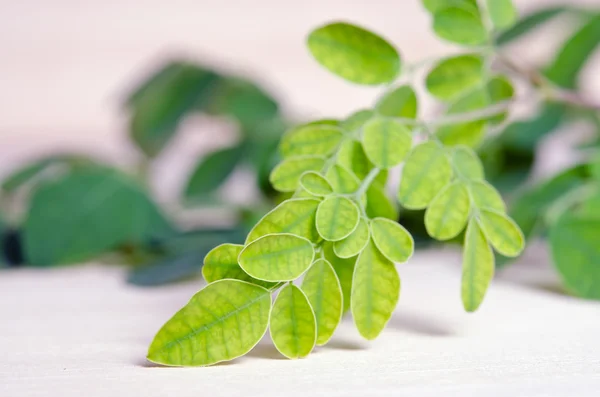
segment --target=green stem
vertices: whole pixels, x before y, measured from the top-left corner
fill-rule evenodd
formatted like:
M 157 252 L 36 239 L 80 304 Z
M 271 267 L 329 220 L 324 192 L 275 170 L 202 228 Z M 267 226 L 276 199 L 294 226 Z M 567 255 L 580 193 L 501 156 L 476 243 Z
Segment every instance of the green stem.
M 353 195 L 353 198 L 359 201 L 364 194 L 368 189 L 371 184 L 378 175 L 380 173 L 380 169 L 378 168 L 373 168 L 365 178 L 359 187 Z

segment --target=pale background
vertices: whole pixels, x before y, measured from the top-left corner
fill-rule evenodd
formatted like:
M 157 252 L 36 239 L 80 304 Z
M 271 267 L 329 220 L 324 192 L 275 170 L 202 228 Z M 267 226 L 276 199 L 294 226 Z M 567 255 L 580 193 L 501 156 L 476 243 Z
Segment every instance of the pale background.
M 325 348 L 303 361 L 281 361 L 267 342 L 248 357 L 233 364 L 204 369 L 160 369 L 144 364 L 145 350 L 157 328 L 201 286 L 199 282 L 147 290 L 124 286 L 122 270 L 94 265 L 41 272 L 27 269 L 3 274 L 0 280 L 0 396 L 180 396 L 219 395 L 436 396 L 597 396 L 600 389 L 600 305 L 568 297 L 557 291 L 557 281 L 544 256 L 533 255 L 495 280 L 485 304 L 475 316 L 463 313 L 459 298 L 459 260 L 453 252 L 424 252 L 399 270 L 404 281 L 401 302 L 388 330 L 375 343 L 362 342 L 349 321 L 342 326 L 331 348 Z M 80 0 L 0 0 L 0 178 L 13 167 L 40 154 L 59 149 L 86 151 L 123 165 L 133 163 L 136 153 L 123 136 L 125 120 L 119 106 L 124 94 L 140 76 L 169 54 L 181 54 L 248 75 L 264 83 L 281 101 L 291 117 L 340 116 L 371 103 L 378 91 L 349 85 L 325 72 L 310 58 L 303 41 L 312 27 L 332 19 L 347 19 L 375 29 L 398 45 L 405 60 L 417 60 L 452 50 L 430 34 L 429 20 L 417 0 L 192 1 L 122 0 L 88 1 Z M 154 169 L 155 188 L 163 200 L 171 199 L 195 156 L 230 139 L 192 120 Z M 549 43 L 565 34 L 562 25 L 554 23 L 532 38 L 529 44 L 510 53 L 516 60 L 547 60 Z M 570 130 L 546 150 L 548 173 L 572 160 L 561 148 Z M 600 98 L 600 77 L 594 78 L 584 87 L 587 94 Z M 516 2 L 523 11 L 551 1 L 523 0 Z M 600 76 L 598 59 L 586 71 L 587 77 Z M 598 0 L 571 2 L 596 5 Z

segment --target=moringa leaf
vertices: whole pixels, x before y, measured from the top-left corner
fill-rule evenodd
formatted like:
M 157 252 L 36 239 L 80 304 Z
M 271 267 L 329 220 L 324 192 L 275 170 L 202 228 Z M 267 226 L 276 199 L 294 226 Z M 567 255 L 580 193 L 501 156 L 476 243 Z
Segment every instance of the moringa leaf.
M 597 47 L 600 45 L 600 13 L 596 13 L 589 21 L 566 42 L 553 61 L 546 69 L 544 73 L 552 82 L 564 88 L 571 89 L 576 88 L 580 72 Z
M 399 216 L 399 212 L 396 203 L 392 202 L 385 192 L 385 187 L 380 184 L 376 181 L 374 181 L 367 190 L 366 197 L 366 203 L 365 212 L 369 218 L 382 217 L 396 221 Z
M 333 247 L 336 256 L 340 258 L 349 258 L 354 257 L 362 251 L 368 242 L 370 234 L 369 231 L 369 227 L 366 221 L 361 218 L 355 230 L 347 237 L 345 239 L 334 242 Z
M 338 151 L 336 160 L 338 164 L 355 174 L 361 180 L 365 178 L 374 166 L 368 159 L 360 142 L 355 140 L 347 140 L 342 143 Z
M 282 139 L 280 146 L 280 152 L 284 158 L 295 156 L 310 155 L 315 155 L 326 156 L 332 153 L 336 148 L 340 142 L 343 136 L 342 131 L 339 127 L 326 124 L 308 124 L 293 129 L 285 134 Z
M 418 111 L 417 98 L 414 89 L 407 85 L 403 85 L 385 93 L 383 97 L 379 99 L 375 107 L 379 115 L 387 117 L 395 117 L 415 119 Z
M 28 264 L 35 266 L 49 266 L 84 261 L 116 248 L 120 245 L 141 243 L 153 238 L 158 238 L 172 235 L 175 231 L 144 189 L 136 181 L 113 169 L 96 166 L 78 169 L 62 177 L 45 183 L 36 190 L 31 200 L 28 215 L 23 226 L 24 247 Z
M 358 84 L 375 85 L 391 82 L 400 74 L 401 62 L 399 54 L 389 43 L 379 36 L 358 26 L 342 22 L 335 22 L 314 30 L 308 37 L 308 47 L 315 59 L 323 66 L 333 73 L 347 80 Z
M 319 346 L 324 345 L 329 341 L 340 322 L 343 314 L 343 295 L 340 283 L 336 274 L 331 264 L 326 259 L 318 259 L 306 273 L 302 283 L 302 289 L 306 295 L 310 304 L 314 311 L 317 327 L 317 337 L 316 344 Z
M 400 279 L 393 263 L 387 259 L 378 251 L 373 242 L 370 242 L 358 257 L 353 276 L 351 296 L 351 309 L 355 325 L 362 336 L 369 340 L 375 339 L 385 327 L 391 316 L 398 302 L 400 291 Z
M 470 7 L 459 6 L 451 6 L 453 7 L 444 8 L 438 11 L 434 14 L 433 29 L 436 34 L 441 38 L 451 42 L 466 46 L 477 46 L 485 44 L 489 37 L 484 25 L 478 12 L 473 11 Z
M 204 265 L 202 269 L 202 274 L 207 283 L 212 283 L 219 280 L 226 279 L 234 279 L 244 281 L 267 288 L 273 287 L 276 284 L 256 279 L 248 275 L 240 266 L 238 262 L 238 257 L 245 246 L 236 244 L 221 244 L 210 251 L 204 259 Z
M 516 257 L 524 250 L 525 240 L 523 234 L 516 223 L 501 212 L 488 209 L 484 209 L 480 211 L 479 220 L 483 231 L 488 240 L 495 250 L 502 255 L 509 257 Z
M 364 110 L 360 110 L 351 114 L 350 116 L 340 123 L 340 127 L 347 133 L 352 133 L 358 130 L 368 121 L 376 114 L 372 110 L 366 109 Z
M 404 207 L 411 209 L 419 209 L 426 208 L 433 199 L 451 179 L 452 175 L 452 168 L 444 150 L 441 146 L 432 141 L 429 141 L 418 145 L 411 151 L 406 160 L 402 172 L 402 176 L 399 187 L 398 198 Z
M 412 144 L 412 137 L 409 129 L 402 124 L 396 121 L 382 118 L 374 118 L 363 126 L 363 136 L 362 140 L 365 153 L 371 162 L 381 169 L 387 169 L 399 164 L 410 151 Z
M 486 0 L 487 9 L 489 13 L 492 23 L 496 29 L 500 30 L 504 30 L 509 28 L 513 26 L 516 22 L 518 18 L 518 13 L 512 1 L 513 0 Z
M 476 12 L 478 12 L 477 0 L 422 0 L 423 4 L 428 11 L 433 14 L 446 8 L 453 6 L 458 6 L 468 8 Z
M 490 184 L 486 181 L 480 180 L 469 183 L 468 188 L 472 202 L 472 205 L 480 209 L 489 209 L 505 213 L 506 211 L 506 206 L 499 192 Z
M 476 311 L 482 302 L 486 292 L 494 273 L 494 255 L 476 219 L 471 217 L 468 224 L 465 236 L 463 252 L 463 264 L 461 293 L 463 305 L 467 312 L 472 312 Z
M 314 255 L 314 250 L 310 241 L 302 237 L 290 234 L 270 234 L 259 238 L 244 247 L 238 258 L 239 264 L 244 271 L 251 276 L 260 280 L 277 282 L 280 281 L 290 281 L 296 279 L 308 269 L 313 261 Z
M 316 211 L 320 201 L 316 199 L 306 198 L 299 198 L 284 201 L 258 221 L 246 238 L 246 244 L 268 234 L 283 233 L 288 233 L 303 237 L 315 243 L 321 240 L 315 228 Z
M 452 162 L 458 175 L 469 180 L 481 180 L 485 178 L 483 165 L 475 152 L 468 146 L 459 145 L 454 147 L 452 153 Z
M 549 238 L 553 262 L 568 290 L 580 297 L 589 299 L 600 300 L 600 244 L 598 244 L 598 230 L 600 230 L 600 218 L 587 216 L 589 215 L 569 212 L 565 212 L 550 229 Z
M 399 263 L 408 261 L 414 252 L 414 242 L 412 236 L 404 227 L 393 221 L 383 218 L 373 218 L 370 223 L 370 229 L 373 243 L 388 260 Z
M 504 45 L 514 41 L 534 29 L 539 28 L 542 24 L 560 14 L 569 10 L 568 7 L 557 6 L 559 7 L 546 8 L 536 11 L 523 17 L 511 28 L 501 33 L 496 40 L 497 45 Z
M 233 147 L 215 151 L 202 158 L 196 166 L 189 179 L 186 187 L 184 191 L 184 196 L 187 202 L 200 201 L 219 188 L 234 170 L 243 156 L 244 152 L 244 147 L 242 143 L 240 145 Z
M 428 74 L 426 80 L 426 86 L 429 92 L 438 98 L 445 101 L 450 101 L 471 90 L 483 84 L 484 74 L 484 67 L 481 55 L 475 54 L 464 54 L 445 59 L 438 63 Z
M 334 251 L 334 243 L 325 241 L 323 245 L 323 253 L 325 258 L 332 266 L 340 282 L 343 295 L 343 312 L 346 313 L 350 308 L 352 281 L 354 271 L 357 258 L 355 257 L 343 259 L 337 256 Z
M 324 239 L 330 241 L 336 241 L 341 240 L 349 236 L 358 226 L 360 216 L 360 212 L 357 206 L 352 201 L 347 198 L 339 196 L 330 196 L 321 202 L 318 207 L 316 215 L 316 227 L 319 234 Z
M 258 343 L 267 330 L 271 308 L 271 293 L 265 288 L 239 280 L 221 280 L 210 284 L 201 290 L 159 330 L 149 348 L 147 356 L 148 360 L 155 363 L 172 366 L 204 366 L 234 359 L 247 353 Z
M 291 359 L 304 358 L 312 351 L 315 345 L 317 336 L 317 326 L 314 312 L 306 295 L 301 289 L 291 283 L 282 288 L 274 303 L 270 318 L 270 330 L 271 338 L 278 351 L 286 357 Z
M 320 156 L 299 156 L 286 159 L 276 166 L 271 173 L 270 178 L 270 182 L 276 190 L 283 192 L 293 192 L 298 186 L 301 175 L 307 171 L 319 171 L 325 164 L 325 159 Z
M 333 189 L 330 183 L 320 174 L 316 172 L 312 171 L 308 171 L 301 176 L 300 181 L 300 185 L 309 193 L 315 196 L 325 196 L 329 195 L 333 193 Z
M 335 164 L 326 172 L 326 178 L 333 188 L 334 192 L 342 194 L 349 194 L 355 192 L 359 188 L 360 182 L 356 176 L 352 172 L 340 165 Z
M 453 182 L 445 187 L 431 202 L 425 213 L 425 224 L 428 234 L 432 237 L 438 240 L 448 240 L 457 236 L 464 228 L 467 222 L 470 210 L 470 203 L 467 188 L 460 182 Z

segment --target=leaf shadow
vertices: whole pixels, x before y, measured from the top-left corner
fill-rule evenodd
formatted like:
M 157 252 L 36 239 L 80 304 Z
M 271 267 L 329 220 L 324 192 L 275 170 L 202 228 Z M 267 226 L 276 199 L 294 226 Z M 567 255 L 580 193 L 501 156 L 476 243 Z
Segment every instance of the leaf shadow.
M 254 347 L 249 353 L 247 353 L 245 357 L 254 358 L 274 360 L 287 360 L 275 347 L 275 346 L 270 343 L 260 343 Z
M 404 331 L 408 331 L 412 333 L 437 337 L 453 336 L 454 332 L 443 325 L 430 320 L 432 319 L 419 316 L 412 313 L 404 313 L 400 315 L 394 316 L 393 315 L 388 324 L 388 327 L 397 330 Z
M 335 335 L 334 338 L 325 345 L 321 347 L 326 348 L 340 350 L 353 351 L 364 350 L 368 348 L 368 346 L 354 342 L 343 340 L 335 339 Z

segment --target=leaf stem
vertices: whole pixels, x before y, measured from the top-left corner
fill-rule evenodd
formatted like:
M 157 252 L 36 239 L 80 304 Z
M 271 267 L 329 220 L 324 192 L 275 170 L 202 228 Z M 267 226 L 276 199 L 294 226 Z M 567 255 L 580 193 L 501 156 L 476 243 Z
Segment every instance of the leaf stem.
M 373 168 L 365 178 L 359 187 L 353 195 L 353 196 L 358 202 L 367 190 L 371 184 L 378 175 L 380 173 L 380 169 L 378 168 Z

